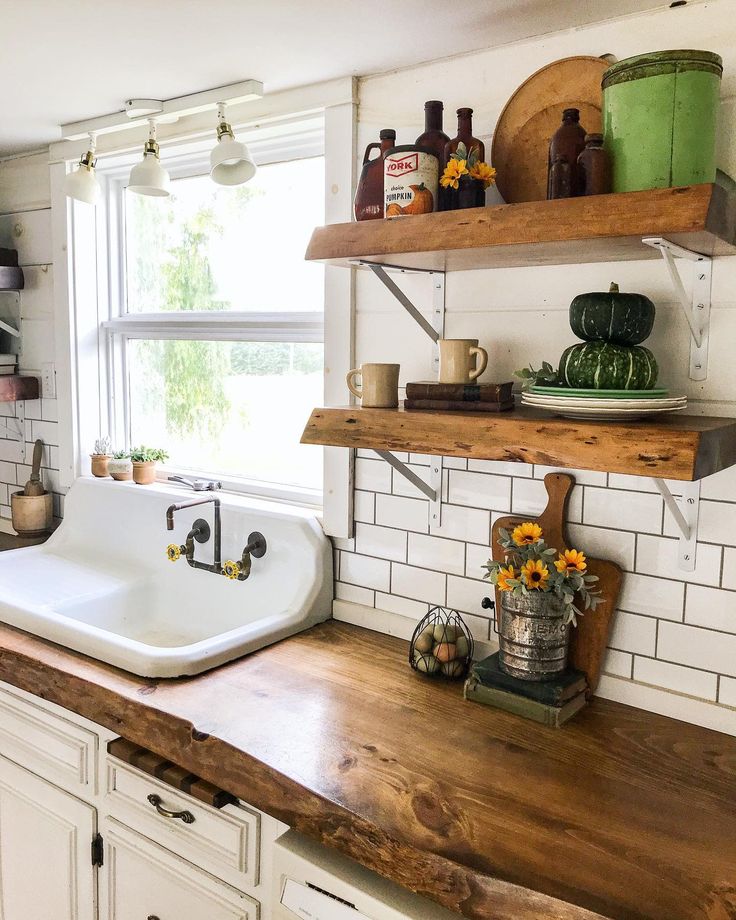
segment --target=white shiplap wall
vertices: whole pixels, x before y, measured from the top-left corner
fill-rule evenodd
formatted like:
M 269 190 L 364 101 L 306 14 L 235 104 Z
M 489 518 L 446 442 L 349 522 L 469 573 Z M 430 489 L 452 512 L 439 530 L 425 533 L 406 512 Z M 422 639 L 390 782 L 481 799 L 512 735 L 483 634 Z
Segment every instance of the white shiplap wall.
M 677 569 L 675 530 L 651 481 L 634 477 L 574 471 L 577 483 L 570 506 L 570 531 L 575 543 L 595 555 L 617 561 L 627 573 L 600 690 L 600 694 L 736 734 L 736 469 L 704 481 L 697 568 L 689 576 Z M 337 542 L 336 616 L 406 637 L 431 604 L 442 604 L 462 610 L 480 642 L 493 642 L 492 625 L 479 603 L 490 591 L 480 566 L 488 558 L 491 522 L 508 512 L 535 515 L 545 506 L 544 467 L 446 459 L 443 523 L 439 530 L 428 527 L 427 504 L 419 492 L 368 451 L 356 459 L 356 537 Z M 469 272 L 447 276 L 447 337 L 478 337 L 491 354 L 486 380 L 508 380 L 516 368 L 545 359 L 553 363 L 573 338 L 566 315 L 571 298 L 582 291 L 606 290 L 610 281 L 649 295 L 657 303 L 657 324 L 649 344 L 660 361 L 662 382 L 690 397 L 692 412 L 736 416 L 736 258 L 717 260 L 714 271 L 709 380 L 695 383 L 687 377 L 689 341 L 686 323 L 674 302 L 663 266 L 657 261 Z M 412 142 L 422 129 L 421 115 L 424 99 L 445 99 L 447 133 L 453 134 L 455 108 L 462 104 L 475 106 L 475 134 L 487 139 L 507 98 L 526 77 L 547 62 L 570 55 L 614 53 L 619 58 L 656 49 L 691 47 L 717 51 L 725 58 L 718 165 L 736 176 L 734 96 L 736 89 L 736 41 L 732 0 L 716 1 L 644 14 L 361 81 L 359 147 L 376 138 L 379 127 L 397 127 L 399 143 Z M 360 272 L 357 281 L 356 360 L 400 362 L 402 383 L 432 376 L 432 344 L 373 279 Z M 400 280 L 417 304 L 430 305 L 429 280 L 405 277 Z M 426 476 L 428 457 L 408 457 L 419 476 Z
M 53 269 L 51 248 L 51 218 L 48 155 L 38 154 L 0 161 L 0 247 L 16 249 L 24 271 L 25 288 L 20 295 L 22 350 L 19 360 L 20 373 L 40 375 L 43 364 L 55 362 L 53 287 Z M 26 464 L 14 462 L 17 455 L 17 443 L 0 435 L 0 529 L 9 530 L 9 493 L 24 485 L 30 475 L 30 461 L 35 439 L 41 438 L 45 445 L 42 461 L 42 477 L 46 488 L 54 491 L 54 510 L 56 517 L 61 514 L 63 498 L 58 476 L 59 464 L 58 448 L 57 399 L 44 398 L 25 402 Z M 15 403 L 0 404 L 0 416 L 15 416 Z M 16 296 L 0 292 L 0 315 L 9 298 Z

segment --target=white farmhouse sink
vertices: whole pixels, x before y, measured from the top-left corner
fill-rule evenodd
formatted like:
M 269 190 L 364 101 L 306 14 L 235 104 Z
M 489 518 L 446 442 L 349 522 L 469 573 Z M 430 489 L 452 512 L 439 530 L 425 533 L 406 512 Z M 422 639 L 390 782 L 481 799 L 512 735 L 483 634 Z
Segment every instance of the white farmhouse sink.
M 147 486 L 84 478 L 76 481 L 66 498 L 64 523 L 44 545 L 0 553 L 0 621 L 142 676 L 167 677 L 197 674 L 305 629 L 329 617 L 332 594 L 332 550 L 314 513 L 287 506 L 217 493 L 222 503 L 222 559 L 239 560 L 250 532 L 261 531 L 268 542 L 267 555 L 253 560 L 250 578 L 241 582 L 189 567 L 184 557 L 172 564 L 165 555 L 168 543 L 182 544 L 196 517 L 213 522 L 213 504 L 178 510 L 173 533 L 166 530 L 166 509 L 172 504 L 209 495 L 163 485 Z M 195 543 L 195 558 L 212 563 L 214 536 L 206 544 Z

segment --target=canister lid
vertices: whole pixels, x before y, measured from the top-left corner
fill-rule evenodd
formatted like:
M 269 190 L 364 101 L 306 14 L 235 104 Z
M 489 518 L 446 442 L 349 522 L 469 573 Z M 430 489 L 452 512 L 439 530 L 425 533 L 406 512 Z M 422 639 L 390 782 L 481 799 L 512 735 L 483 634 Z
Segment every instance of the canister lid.
M 602 88 L 606 89 L 610 86 L 629 81 L 676 72 L 705 71 L 720 77 L 723 69 L 722 59 L 717 53 L 695 50 L 670 50 L 643 54 L 627 58 L 614 64 L 605 71 L 602 78 Z

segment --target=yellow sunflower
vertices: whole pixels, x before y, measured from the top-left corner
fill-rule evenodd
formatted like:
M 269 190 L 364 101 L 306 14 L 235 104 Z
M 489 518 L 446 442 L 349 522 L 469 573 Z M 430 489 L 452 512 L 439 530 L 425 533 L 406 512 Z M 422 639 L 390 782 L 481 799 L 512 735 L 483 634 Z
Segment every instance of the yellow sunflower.
M 521 573 L 524 583 L 528 589 L 545 589 L 549 575 L 549 571 L 544 563 L 540 560 L 529 560 L 521 567 Z
M 586 557 L 584 553 L 574 549 L 570 549 L 561 554 L 554 564 L 558 572 L 563 573 L 584 573 L 587 568 Z
M 449 188 L 458 189 L 459 185 L 459 179 L 463 176 L 468 174 L 467 163 L 466 159 L 449 159 L 439 183 L 445 188 Z
M 485 189 L 495 183 L 496 172 L 495 168 L 489 166 L 486 162 L 478 161 L 471 167 L 469 174 L 472 179 L 482 181 Z
M 512 533 L 512 539 L 515 544 L 519 546 L 530 545 L 537 542 L 541 539 L 543 533 L 541 528 L 538 524 L 531 522 L 526 522 L 517 526 Z
M 512 564 L 506 567 L 501 567 L 499 571 L 497 585 L 500 590 L 505 591 L 512 590 L 513 586 L 507 582 L 511 579 L 518 579 L 518 574 Z

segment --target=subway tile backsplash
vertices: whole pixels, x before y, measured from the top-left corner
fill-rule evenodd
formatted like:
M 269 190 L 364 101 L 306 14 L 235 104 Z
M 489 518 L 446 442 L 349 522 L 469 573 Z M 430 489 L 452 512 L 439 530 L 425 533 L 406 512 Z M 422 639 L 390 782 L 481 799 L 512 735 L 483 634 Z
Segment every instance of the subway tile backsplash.
M 708 538 L 699 543 L 696 572 L 686 574 L 677 567 L 677 539 L 669 534 L 668 514 L 659 495 L 647 479 L 635 490 L 639 478 L 565 469 L 575 477 L 568 527 L 571 541 L 597 557 L 614 560 L 624 569 L 625 577 L 604 668 L 608 696 L 611 686 L 631 687 L 620 698 L 647 706 L 652 690 L 692 700 L 680 708 L 687 718 L 691 705 L 718 707 L 726 716 L 726 729 L 736 734 L 736 711 L 730 723 L 728 706 L 736 709 L 736 548 L 725 544 L 736 543 L 736 477 L 729 475 L 703 489 Z M 357 462 L 370 465 L 356 494 L 357 521 L 354 547 L 342 541 L 337 598 L 376 609 L 375 622 L 365 616 L 363 623 L 399 635 L 408 625 L 387 627 L 386 613 L 413 623 L 437 603 L 462 612 L 483 653 L 495 636 L 495 626 L 480 601 L 493 593 L 481 567 L 489 557 L 491 524 L 504 513 L 537 515 L 547 502 L 542 478 L 557 468 L 519 465 L 519 477 L 514 464 L 469 460 L 466 469 L 451 468 L 445 472 L 447 487 L 441 527 L 428 526 L 428 501 L 414 496 L 387 464 L 382 474 L 372 468 L 378 462 L 361 456 Z M 413 467 L 421 476 L 428 468 L 413 454 Z M 377 490 L 365 489 L 369 475 Z

